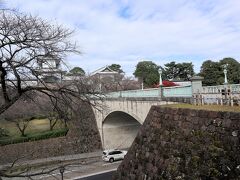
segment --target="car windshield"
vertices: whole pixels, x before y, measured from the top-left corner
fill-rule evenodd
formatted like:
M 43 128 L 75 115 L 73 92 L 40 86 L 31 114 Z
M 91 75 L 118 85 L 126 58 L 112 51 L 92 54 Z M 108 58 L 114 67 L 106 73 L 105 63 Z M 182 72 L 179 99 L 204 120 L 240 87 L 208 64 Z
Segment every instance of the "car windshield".
M 103 155 L 106 155 L 108 153 L 104 152 L 103 151 Z

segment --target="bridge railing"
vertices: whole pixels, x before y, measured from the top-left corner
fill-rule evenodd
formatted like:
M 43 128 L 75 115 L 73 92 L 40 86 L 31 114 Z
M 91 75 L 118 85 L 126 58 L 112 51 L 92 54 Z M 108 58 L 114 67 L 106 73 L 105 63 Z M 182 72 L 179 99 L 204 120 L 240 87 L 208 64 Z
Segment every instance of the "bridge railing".
M 106 94 L 106 97 L 110 98 L 129 97 L 192 97 L 192 89 L 191 85 L 186 85 L 188 86 L 182 86 L 168 87 L 156 88 L 135 90 L 121 91 L 115 92 L 111 92 Z M 164 96 L 161 96 L 161 92 L 162 94 Z
M 163 87 L 163 97 L 192 97 L 192 86 L 190 85 L 186 85 L 188 86 L 181 86 L 167 87 Z
M 225 89 L 225 88 L 230 90 L 230 92 L 235 93 L 240 93 L 240 84 L 228 84 L 230 85 L 226 85 L 210 86 L 203 86 L 203 92 L 201 93 L 208 94 L 216 94 L 221 93 L 222 90 Z
M 106 97 L 112 98 L 125 97 L 160 97 L 160 94 L 161 92 L 159 88 L 150 88 L 152 89 L 147 89 L 131 90 L 125 91 L 111 92 L 106 94 Z
M 190 103 L 197 104 L 219 104 L 223 105 L 228 104 L 234 105 L 236 104 L 240 106 L 240 84 L 233 84 L 214 86 L 196 86 L 196 89 L 200 91 L 194 91 L 194 84 L 191 85 L 182 86 L 168 87 L 164 87 L 148 89 L 123 91 L 107 93 L 105 97 L 112 98 L 117 98 L 121 97 L 126 98 L 154 98 L 152 99 L 160 98 L 165 101 Z

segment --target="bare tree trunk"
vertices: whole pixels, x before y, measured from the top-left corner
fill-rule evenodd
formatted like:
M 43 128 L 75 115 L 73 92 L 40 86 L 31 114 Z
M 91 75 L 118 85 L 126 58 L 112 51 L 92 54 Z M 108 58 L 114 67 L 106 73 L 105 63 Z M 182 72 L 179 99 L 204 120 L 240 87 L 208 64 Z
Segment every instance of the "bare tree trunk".
M 25 137 L 26 136 L 25 131 L 28 126 L 29 121 L 27 122 L 23 122 L 23 126 L 21 126 L 21 122 L 17 122 L 19 121 L 15 122 L 16 125 L 21 134 L 22 137 Z
M 55 118 L 48 118 L 49 120 L 49 125 L 50 131 L 52 131 L 58 121 L 58 119 L 57 118 L 53 119 Z
M 8 95 L 7 92 L 7 88 L 5 78 L 7 74 L 5 68 L 4 69 L 3 64 L 1 60 L 0 63 L 0 73 L 1 71 L 0 76 L 0 82 L 2 86 L 2 92 L 5 103 L 9 103 L 10 100 Z
M 64 126 L 66 130 L 68 128 L 67 124 L 67 120 L 64 119 Z

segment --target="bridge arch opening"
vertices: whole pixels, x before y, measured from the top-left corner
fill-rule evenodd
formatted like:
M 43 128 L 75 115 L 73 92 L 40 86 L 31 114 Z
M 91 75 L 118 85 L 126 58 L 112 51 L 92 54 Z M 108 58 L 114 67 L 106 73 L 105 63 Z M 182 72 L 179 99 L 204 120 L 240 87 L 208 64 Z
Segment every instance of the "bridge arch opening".
M 104 120 L 102 126 L 103 127 L 102 131 L 103 141 L 103 145 L 104 149 L 109 149 L 118 148 L 120 149 L 129 148 L 134 140 L 136 136 L 141 125 L 138 121 L 137 119 L 127 113 L 120 111 L 114 111 L 109 114 Z

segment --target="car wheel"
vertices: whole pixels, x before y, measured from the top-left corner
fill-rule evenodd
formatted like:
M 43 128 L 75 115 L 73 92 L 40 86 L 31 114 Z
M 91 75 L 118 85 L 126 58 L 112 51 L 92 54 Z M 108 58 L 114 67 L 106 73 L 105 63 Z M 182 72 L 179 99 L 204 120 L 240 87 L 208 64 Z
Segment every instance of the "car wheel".
M 113 163 L 114 161 L 113 157 L 112 159 L 111 157 L 109 160 L 110 163 Z

